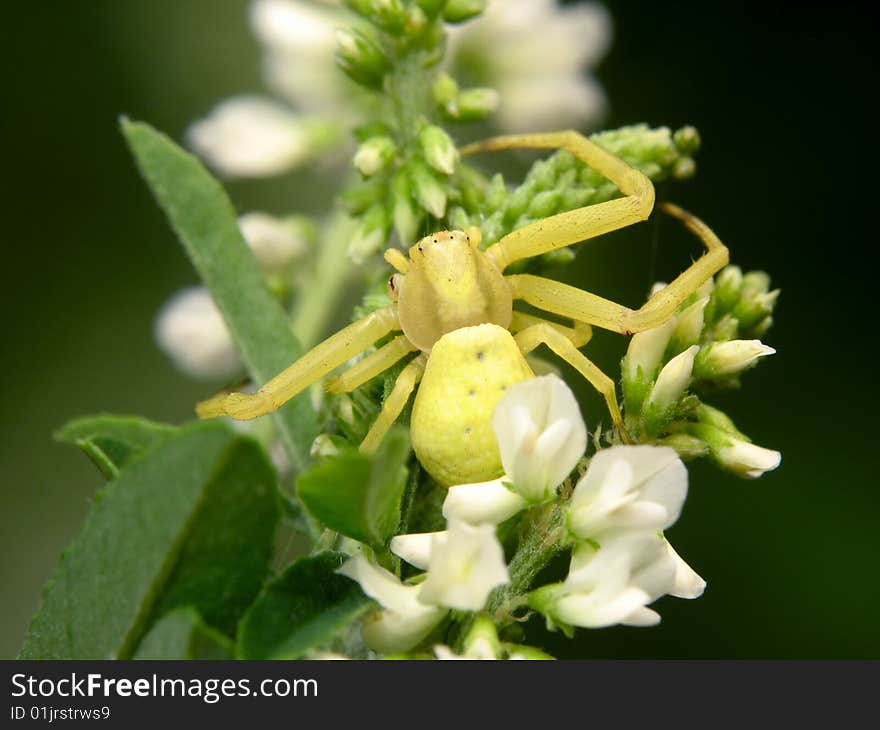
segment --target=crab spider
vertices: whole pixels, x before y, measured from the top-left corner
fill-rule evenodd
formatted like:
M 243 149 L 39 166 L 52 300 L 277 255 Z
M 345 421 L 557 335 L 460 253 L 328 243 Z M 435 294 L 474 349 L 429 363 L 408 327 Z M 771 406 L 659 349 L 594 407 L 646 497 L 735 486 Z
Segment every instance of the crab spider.
M 273 411 L 309 386 L 392 332 L 402 333 L 327 383 L 330 392 L 350 392 L 415 351 L 419 353 L 402 370 L 360 448 L 364 453 L 374 451 L 417 387 L 411 420 L 412 445 L 421 464 L 443 485 L 490 480 L 501 473 L 500 455 L 491 428 L 491 413 L 507 386 L 534 376 L 523 356 L 543 344 L 576 369 L 604 398 L 615 427 L 627 439 L 613 381 L 578 350 L 591 338 L 591 325 L 628 335 L 654 327 L 671 318 L 684 301 L 728 262 L 728 250 L 705 224 L 676 206 L 664 203 L 660 209 L 683 222 L 705 244 L 705 253 L 639 309 L 632 309 L 569 285 L 531 274 L 503 275 L 510 264 L 647 220 L 654 206 L 654 187 L 647 177 L 575 131 L 497 137 L 463 148 L 462 154 L 522 148 L 565 149 L 617 185 L 623 197 L 558 214 L 516 229 L 483 252 L 478 229 L 439 232 L 425 237 L 409 249 L 408 256 L 393 248 L 384 257 L 397 271 L 388 282 L 394 304 L 371 313 L 331 336 L 252 394 L 222 393 L 196 406 L 201 418 L 224 416 L 247 420 Z M 513 310 L 513 303 L 519 299 L 545 312 L 573 321 L 571 327 Z

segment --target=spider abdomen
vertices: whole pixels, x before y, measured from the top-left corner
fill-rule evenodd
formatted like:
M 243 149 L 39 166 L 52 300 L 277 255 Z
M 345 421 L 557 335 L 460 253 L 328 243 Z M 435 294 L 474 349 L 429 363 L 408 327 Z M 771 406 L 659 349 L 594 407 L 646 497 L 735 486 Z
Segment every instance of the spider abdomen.
M 491 417 L 495 407 L 510 385 L 535 377 L 509 331 L 495 324 L 483 324 L 456 329 L 440 338 L 432 349 L 414 402 L 411 419 L 411 437 L 414 450 L 421 464 L 443 486 L 485 481 L 498 477 L 502 472 L 499 450 L 491 424 Z

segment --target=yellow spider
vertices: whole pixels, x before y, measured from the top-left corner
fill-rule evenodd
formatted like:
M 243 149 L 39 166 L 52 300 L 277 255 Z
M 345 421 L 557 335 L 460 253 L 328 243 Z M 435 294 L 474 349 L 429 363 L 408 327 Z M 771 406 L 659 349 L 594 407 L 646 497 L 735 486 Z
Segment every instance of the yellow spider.
M 384 257 L 397 271 L 388 282 L 394 304 L 369 314 L 323 341 L 253 394 L 222 393 L 196 406 L 201 418 L 224 416 L 247 420 L 273 411 L 309 386 L 390 333 L 402 330 L 401 334 L 326 384 L 330 392 L 351 392 L 411 353 L 421 351 L 402 371 L 362 444 L 361 451 L 374 452 L 420 382 L 411 415 L 411 439 L 416 456 L 429 473 L 443 485 L 485 481 L 501 475 L 500 455 L 491 427 L 491 414 L 507 386 L 534 376 L 523 356 L 543 344 L 576 369 L 604 397 L 613 423 L 625 441 L 626 436 L 613 382 L 578 350 L 590 340 L 592 325 L 627 335 L 658 326 L 675 314 L 681 303 L 728 262 L 728 250 L 705 224 L 675 206 L 666 203 L 660 208 L 682 222 L 705 243 L 706 253 L 636 311 L 575 287 L 530 274 L 503 275 L 511 263 L 536 256 L 648 219 L 654 205 L 655 191 L 649 178 L 578 133 L 565 132 L 497 137 L 463 148 L 462 155 L 516 148 L 566 149 L 615 184 L 624 197 L 558 214 L 522 227 L 481 252 L 479 229 L 440 232 L 427 236 L 410 248 L 408 257 L 396 249 L 387 250 Z M 569 327 L 512 309 L 516 299 L 573 322 Z

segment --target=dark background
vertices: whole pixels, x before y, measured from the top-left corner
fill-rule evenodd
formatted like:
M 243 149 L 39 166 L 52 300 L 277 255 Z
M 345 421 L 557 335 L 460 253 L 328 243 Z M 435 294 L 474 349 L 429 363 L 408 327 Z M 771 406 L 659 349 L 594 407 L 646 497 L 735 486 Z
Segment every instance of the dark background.
M 869 109 L 876 87 L 875 42 L 865 18 L 841 4 L 793 12 L 757 4 L 611 3 L 616 32 L 612 51 L 597 73 L 613 104 L 608 126 L 644 121 L 657 125 L 696 124 L 704 141 L 696 180 L 669 191 L 673 198 L 707 220 L 731 248 L 735 264 L 769 271 L 782 292 L 773 330 L 765 338 L 779 353 L 747 376 L 745 390 L 715 399 L 757 443 L 783 451 L 781 469 L 755 482 L 741 481 L 702 463 L 692 468 L 690 500 L 670 536 L 680 553 L 708 580 L 708 591 L 697 603 L 664 598 L 658 605 L 664 621 L 657 629 L 616 629 L 578 633 L 578 654 L 596 657 L 880 657 L 876 451 L 877 379 L 873 318 L 878 273 L 872 267 L 876 123 Z M 153 345 L 154 314 L 171 292 L 196 278 L 129 160 L 115 125 L 120 113 L 147 120 L 178 138 L 189 123 L 227 95 L 260 89 L 259 49 L 248 31 L 245 0 L 91 0 L 87 2 L 13 3 L 4 8 L 1 50 L 4 56 L 3 129 L 3 367 L 0 406 L 0 657 L 17 653 L 44 581 L 81 523 L 101 478 L 83 455 L 52 440 L 52 431 L 72 417 L 100 411 L 134 413 L 178 423 L 207 388 L 178 374 Z M 654 271 L 649 248 L 626 240 L 581 255 L 569 278 L 635 305 L 650 280 L 672 277 L 690 251 L 672 233 L 662 238 Z M 309 173 L 268 182 L 230 185 L 236 204 L 279 212 L 312 207 L 320 200 L 320 188 L 300 185 Z M 613 364 L 624 344 L 598 337 L 596 358 Z M 552 647 L 570 651 L 567 641 L 554 637 Z

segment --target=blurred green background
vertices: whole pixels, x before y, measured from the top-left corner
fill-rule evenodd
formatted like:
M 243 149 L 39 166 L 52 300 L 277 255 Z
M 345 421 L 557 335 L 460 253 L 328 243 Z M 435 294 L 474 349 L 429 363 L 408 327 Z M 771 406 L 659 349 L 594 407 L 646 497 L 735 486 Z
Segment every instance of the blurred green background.
M 704 139 L 697 178 L 670 191 L 672 197 L 707 220 L 731 248 L 735 264 L 768 270 L 783 293 L 768 341 L 779 353 L 745 378 L 745 389 L 715 399 L 757 443 L 783 451 L 782 468 L 753 483 L 741 481 L 700 463 L 691 470 L 691 494 L 682 518 L 669 534 L 678 550 L 709 582 L 699 602 L 662 600 L 660 627 L 578 633 L 578 654 L 597 657 L 880 657 L 877 461 L 873 430 L 877 385 L 867 316 L 876 300 L 876 273 L 870 266 L 873 148 L 875 129 L 863 96 L 875 83 L 876 65 L 866 20 L 839 8 L 772 10 L 763 4 L 609 3 L 615 22 L 614 48 L 597 73 L 612 102 L 610 126 L 643 121 L 658 125 L 696 124 Z M 10 4 L 4 11 L 4 141 L 3 292 L 5 301 L 0 454 L 0 657 L 15 656 L 38 601 L 40 587 L 80 525 L 101 478 L 81 453 L 52 441 L 52 431 L 73 416 L 101 411 L 138 414 L 175 423 L 190 417 L 192 405 L 208 388 L 177 373 L 153 344 L 154 314 L 172 292 L 196 278 L 132 165 L 115 126 L 120 113 L 147 120 L 179 139 L 188 124 L 231 93 L 260 90 L 259 49 L 247 30 L 247 0 L 92 0 Z M 567 279 L 636 305 L 652 279 L 667 279 L 686 263 L 689 250 L 670 226 L 664 226 L 655 270 L 651 263 L 651 231 L 582 253 Z M 321 188 L 302 186 L 307 173 L 266 183 L 234 184 L 229 188 L 239 208 L 281 212 L 319 205 Z M 626 343 L 600 336 L 591 354 L 612 365 Z M 551 648 L 571 650 L 559 636 L 551 638 Z

